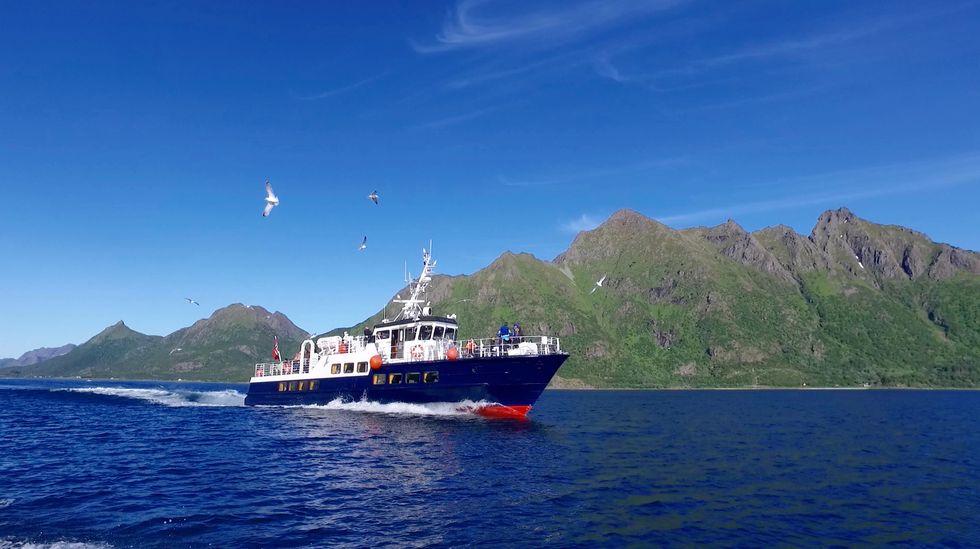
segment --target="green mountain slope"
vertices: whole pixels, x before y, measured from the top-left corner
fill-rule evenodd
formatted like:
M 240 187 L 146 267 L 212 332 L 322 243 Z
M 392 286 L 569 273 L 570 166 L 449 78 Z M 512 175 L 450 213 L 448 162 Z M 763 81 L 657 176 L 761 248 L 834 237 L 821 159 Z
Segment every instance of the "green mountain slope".
M 926 235 L 904 228 L 871 223 L 842 208 L 822 214 L 808 237 L 781 225 L 750 233 L 731 220 L 715 227 L 674 230 L 628 209 L 618 212 L 596 229 L 579 233 L 567 250 L 552 261 L 506 252 L 485 268 L 469 276 L 435 276 L 427 295 L 436 314 L 457 314 L 463 337 L 492 337 L 501 323 L 521 322 L 526 335 L 558 335 L 571 357 L 560 372 L 559 382 L 601 387 L 808 386 L 980 386 L 980 254 L 931 241 Z M 235 304 L 166 337 L 140 335 L 119 322 L 68 354 L 31 366 L 30 375 L 173 379 L 246 380 L 253 363 L 268 358 L 273 335 L 279 335 L 282 354 L 292 356 L 306 334 L 281 314 Z M 384 309 L 359 324 L 334 330 L 355 332 L 382 319 Z M 603 287 L 592 293 L 595 281 L 607 276 Z
M 463 336 L 490 337 L 501 323 L 521 322 L 526 334 L 557 334 L 572 355 L 559 376 L 602 387 L 863 385 L 980 386 L 980 255 L 931 241 L 924 235 L 905 228 L 873 224 L 844 209 L 822 214 L 809 238 L 780 225 L 750 234 L 731 221 L 716 227 L 674 230 L 629 210 L 619 211 L 600 227 L 579 234 L 567 251 L 549 263 L 525 254 L 505 253 L 485 269 L 466 277 L 435 277 L 429 295 L 436 314 L 458 313 Z M 595 281 L 607 275 L 604 287 L 590 294 Z M 358 326 L 378 321 L 380 312 Z
M 145 335 L 131 330 L 120 321 L 67 354 L 48 360 L 22 371 L 20 375 L 68 377 L 76 376 L 102 378 L 139 379 L 178 379 L 245 381 L 250 376 L 252 365 L 258 361 L 269 360 L 274 336 L 278 335 L 282 354 L 289 357 L 307 335 L 280 312 L 272 313 L 261 307 L 234 304 L 214 312 L 210 317 L 164 337 Z

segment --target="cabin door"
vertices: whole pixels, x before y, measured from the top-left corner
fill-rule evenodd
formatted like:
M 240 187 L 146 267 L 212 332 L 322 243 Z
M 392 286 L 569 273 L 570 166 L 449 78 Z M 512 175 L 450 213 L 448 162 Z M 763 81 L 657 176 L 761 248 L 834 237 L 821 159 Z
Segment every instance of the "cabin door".
M 391 330 L 391 339 L 390 337 L 391 345 L 391 359 L 399 358 L 398 351 L 402 338 L 403 330 Z

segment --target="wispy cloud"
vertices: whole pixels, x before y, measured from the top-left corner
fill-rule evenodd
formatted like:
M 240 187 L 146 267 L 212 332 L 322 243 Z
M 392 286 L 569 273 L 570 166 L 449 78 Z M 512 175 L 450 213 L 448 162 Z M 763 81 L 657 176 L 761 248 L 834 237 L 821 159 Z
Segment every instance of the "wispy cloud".
M 666 224 L 694 222 L 708 220 L 718 220 L 744 214 L 776 211 L 821 204 L 839 205 L 844 202 L 894 195 L 921 192 L 968 184 L 980 184 L 980 151 L 968 155 L 833 172 L 764 183 L 765 186 L 802 187 L 824 186 L 835 190 L 822 193 L 800 194 L 772 199 L 745 202 L 676 214 L 657 216 L 658 220 Z
M 573 233 L 577 233 L 583 231 L 591 230 L 595 228 L 601 223 L 601 219 L 595 216 L 587 214 L 583 214 L 575 219 L 566 222 L 561 225 L 561 229 L 566 232 Z
M 519 44 L 525 47 L 547 47 L 577 40 L 613 26 L 664 10 L 678 4 L 683 0 L 593 0 L 574 2 L 568 1 L 555 3 L 546 8 L 541 8 L 539 3 L 517 3 L 531 8 L 526 11 L 506 14 L 491 13 L 494 3 L 490 0 L 461 0 L 447 17 L 441 32 L 436 37 L 435 42 L 426 44 L 413 44 L 414 49 L 421 53 L 431 53 L 479 47 L 513 45 Z
M 546 186 L 579 181 L 642 172 L 662 168 L 666 168 L 687 162 L 689 157 L 683 156 L 681 157 L 671 157 L 654 159 L 615 167 L 580 171 L 561 174 L 529 178 L 515 179 L 502 175 L 498 175 L 498 181 L 505 186 L 521 187 L 526 186 Z
M 485 108 L 450 116 L 429 121 L 415 126 L 416 129 L 439 129 L 460 124 L 483 116 L 493 111 L 497 110 L 497 108 Z
M 387 75 L 391 71 L 385 71 L 378 74 L 350 84 L 324 91 L 320 93 L 300 97 L 300 99 L 307 100 L 318 100 L 343 94 L 364 86 L 380 79 Z

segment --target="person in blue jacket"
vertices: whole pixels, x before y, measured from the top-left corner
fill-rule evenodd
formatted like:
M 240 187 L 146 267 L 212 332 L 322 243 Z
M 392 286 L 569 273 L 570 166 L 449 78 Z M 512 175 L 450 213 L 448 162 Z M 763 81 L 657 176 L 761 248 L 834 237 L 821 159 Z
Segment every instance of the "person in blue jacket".
M 508 344 L 510 341 L 510 331 L 507 323 L 505 323 L 499 328 L 498 336 L 502 345 Z

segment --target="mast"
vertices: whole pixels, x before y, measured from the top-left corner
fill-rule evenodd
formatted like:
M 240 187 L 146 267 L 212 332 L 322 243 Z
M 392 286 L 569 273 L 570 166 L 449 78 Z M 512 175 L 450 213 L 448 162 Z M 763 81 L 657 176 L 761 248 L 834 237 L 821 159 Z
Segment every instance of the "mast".
M 422 272 L 416 281 L 408 277 L 409 288 L 411 293 L 408 299 L 396 299 L 392 302 L 403 304 L 403 308 L 396 317 L 395 320 L 411 319 L 416 320 L 422 315 L 424 301 L 423 296 L 431 279 L 431 275 L 432 271 L 436 265 L 436 261 L 431 258 L 431 244 L 428 252 L 424 247 L 422 250 L 423 265 Z

